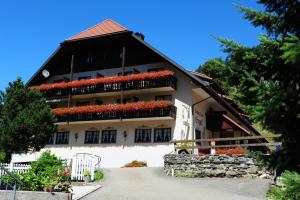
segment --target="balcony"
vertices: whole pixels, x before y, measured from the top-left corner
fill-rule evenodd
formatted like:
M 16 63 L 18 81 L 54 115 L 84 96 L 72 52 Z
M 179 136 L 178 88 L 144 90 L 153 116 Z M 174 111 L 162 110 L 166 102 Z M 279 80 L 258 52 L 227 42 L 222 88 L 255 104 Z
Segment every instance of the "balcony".
M 118 120 L 122 119 L 127 120 L 131 119 L 138 120 L 144 119 L 155 118 L 176 119 L 176 107 L 172 105 L 171 101 L 151 101 L 149 102 L 141 102 L 122 104 L 95 105 L 89 106 L 85 106 L 66 108 L 57 108 L 53 110 L 57 118 L 57 122 L 74 122 L 85 121 L 108 120 Z
M 92 96 L 98 94 L 107 95 L 107 93 L 117 93 L 121 91 L 135 91 L 139 93 L 141 89 L 159 89 L 159 91 L 168 91 L 176 89 L 176 85 L 177 79 L 173 76 L 173 72 L 168 70 L 163 70 L 165 71 L 142 73 L 140 74 L 135 74 L 124 76 L 117 76 L 103 77 L 94 79 L 84 80 L 77 80 L 69 82 L 65 82 L 49 84 L 45 84 L 38 86 L 34 86 L 33 88 L 41 91 L 44 95 L 46 99 L 54 99 L 67 97 L 70 94 L 75 96 L 80 95 L 87 95 Z

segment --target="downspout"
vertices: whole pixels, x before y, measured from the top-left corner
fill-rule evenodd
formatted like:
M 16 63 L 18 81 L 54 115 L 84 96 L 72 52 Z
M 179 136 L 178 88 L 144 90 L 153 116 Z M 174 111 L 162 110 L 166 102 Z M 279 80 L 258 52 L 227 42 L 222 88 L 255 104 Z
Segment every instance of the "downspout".
M 126 62 L 125 58 L 126 54 L 125 56 L 126 51 L 126 47 L 124 45 L 122 48 L 122 62 L 121 71 L 121 75 L 124 76 L 125 72 L 125 60 Z M 123 83 L 121 83 L 121 94 L 120 103 L 123 104 L 124 94 L 123 87 Z

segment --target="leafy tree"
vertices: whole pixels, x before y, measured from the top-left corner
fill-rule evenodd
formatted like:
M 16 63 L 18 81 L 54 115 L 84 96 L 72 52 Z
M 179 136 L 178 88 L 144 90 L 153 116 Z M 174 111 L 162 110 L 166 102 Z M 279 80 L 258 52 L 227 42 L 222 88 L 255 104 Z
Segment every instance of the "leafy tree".
M 228 54 L 224 62 L 227 70 L 222 69 L 219 77 L 226 76 L 224 85 L 231 86 L 228 94 L 232 95 L 239 105 L 249 113 L 252 120 L 261 122 L 264 127 L 274 132 L 281 133 L 283 142 L 282 151 L 276 155 L 274 163 L 281 173 L 284 169 L 300 171 L 300 79 L 300 2 L 297 0 L 259 0 L 258 3 L 264 5 L 264 11 L 258 11 L 245 7 L 239 7 L 243 14 L 245 19 L 249 20 L 255 27 L 261 27 L 266 30 L 266 34 L 259 37 L 259 45 L 252 47 L 247 47 L 230 40 L 222 38 L 218 38 L 222 45 L 223 51 Z
M 29 151 L 33 151 L 40 150 L 46 143 L 49 138 L 56 130 L 55 121 L 55 117 L 50 108 L 46 103 L 45 100 L 40 92 L 31 89 L 23 84 L 22 80 L 20 78 L 9 84 L 9 86 L 1 96 L 0 119 L 0 151 L 5 153 L 4 161 L 9 161 L 13 153 L 25 153 Z
M 196 71 L 204 74 L 213 78 L 214 80 L 224 91 L 229 92 L 230 88 L 229 84 L 228 86 L 228 81 L 226 77 L 226 74 L 230 73 L 228 70 L 227 66 L 225 61 L 220 58 L 215 58 L 213 59 L 207 60 L 203 65 L 199 67 Z

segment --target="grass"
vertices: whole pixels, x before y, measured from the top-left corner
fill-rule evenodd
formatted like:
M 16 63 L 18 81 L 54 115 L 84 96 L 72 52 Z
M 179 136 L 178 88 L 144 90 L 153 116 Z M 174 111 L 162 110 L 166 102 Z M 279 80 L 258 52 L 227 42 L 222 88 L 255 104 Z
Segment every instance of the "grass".
M 175 178 L 176 177 L 191 178 L 193 178 L 193 177 L 190 173 L 182 172 L 175 172 L 174 176 L 175 174 Z

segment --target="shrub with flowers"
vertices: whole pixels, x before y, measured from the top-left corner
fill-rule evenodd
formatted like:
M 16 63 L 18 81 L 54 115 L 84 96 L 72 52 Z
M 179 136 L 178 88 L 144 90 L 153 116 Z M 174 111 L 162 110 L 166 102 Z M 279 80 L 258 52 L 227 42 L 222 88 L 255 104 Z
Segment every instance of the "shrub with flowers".
M 162 78 L 173 75 L 174 74 L 172 71 L 168 70 L 162 70 L 164 71 L 152 72 L 148 72 L 123 76 L 113 76 L 101 77 L 93 79 L 80 80 L 76 80 L 68 82 L 63 82 L 47 84 L 43 84 L 38 86 L 35 86 L 32 88 L 43 91 L 49 90 L 62 89 L 75 87 L 88 86 L 102 84 L 125 82 L 137 80 L 153 79 L 157 79 Z
M 140 167 L 147 167 L 147 163 L 144 161 L 139 161 L 135 160 L 131 162 L 124 165 L 125 168 L 129 168 Z
M 161 100 L 162 101 L 137 102 L 133 103 L 121 104 L 117 104 L 97 105 L 82 106 L 67 108 L 59 108 L 53 109 L 53 113 L 54 112 L 56 116 L 60 116 L 67 115 L 82 113 L 96 113 L 100 112 L 117 111 L 131 111 L 144 110 L 148 110 L 158 108 L 166 108 L 171 106 L 173 104 L 169 101 Z
M 23 185 L 20 185 L 20 190 L 35 191 L 41 191 L 43 190 L 48 192 L 57 191 L 66 192 L 70 192 L 71 188 L 70 183 L 70 178 L 71 168 L 66 166 L 58 157 L 50 153 L 50 151 L 46 151 L 41 154 L 38 160 L 32 163 L 29 171 L 25 173 L 15 174 L 23 183 Z
M 216 150 L 216 154 L 224 154 L 237 155 L 242 154 L 242 155 L 246 153 L 244 152 L 246 152 L 244 148 L 237 147 L 239 148 L 217 148 Z

